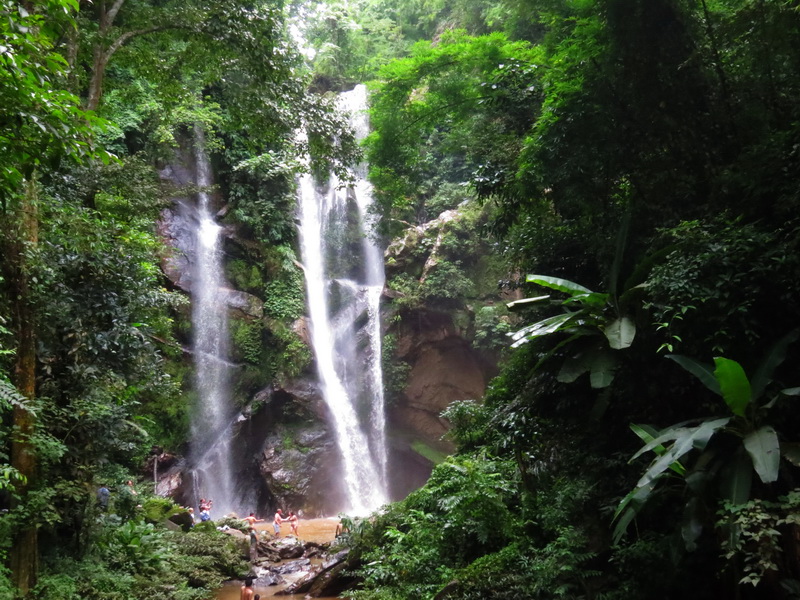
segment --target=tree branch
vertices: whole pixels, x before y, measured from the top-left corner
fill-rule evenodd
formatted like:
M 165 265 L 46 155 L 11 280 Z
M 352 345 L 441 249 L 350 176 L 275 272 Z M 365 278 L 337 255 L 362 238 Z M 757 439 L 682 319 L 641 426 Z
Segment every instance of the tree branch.
M 115 52 L 132 38 L 162 30 L 173 29 L 178 29 L 179 27 L 166 25 L 168 26 L 155 26 L 139 30 L 129 31 L 122 34 L 108 47 L 104 54 L 104 62 L 107 63 Z
M 106 15 L 107 23 L 110 27 L 114 21 L 117 14 L 121 8 L 125 1 L 126 0 L 116 0 L 112 6 L 109 10 Z

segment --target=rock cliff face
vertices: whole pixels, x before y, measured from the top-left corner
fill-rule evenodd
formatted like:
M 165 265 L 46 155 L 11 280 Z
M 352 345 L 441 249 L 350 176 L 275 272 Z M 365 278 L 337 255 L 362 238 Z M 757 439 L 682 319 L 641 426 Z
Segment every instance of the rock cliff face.
M 439 414 L 456 400 L 481 399 L 489 378 L 494 374 L 495 366 L 471 346 L 466 332 L 459 330 L 450 314 L 425 310 L 416 310 L 406 318 L 398 329 L 396 357 L 410 365 L 407 382 L 398 403 L 393 407 L 392 416 L 395 424 L 416 434 L 427 443 L 445 450 L 452 448 L 441 440 L 449 425 Z
M 482 347 L 476 343 L 476 310 L 503 304 L 506 300 L 497 289 L 497 280 L 505 276 L 482 258 L 493 253 L 476 236 L 481 213 L 473 207 L 465 205 L 457 209 L 445 211 L 435 219 L 408 229 L 387 248 L 387 290 L 386 321 L 392 324 L 386 331 L 394 341 L 393 363 L 405 366 L 401 371 L 402 383 L 390 382 L 396 391 L 390 407 L 390 420 L 400 454 L 407 457 L 416 455 L 424 474 L 423 483 L 435 461 L 454 449 L 445 436 L 450 425 L 440 414 L 454 401 L 481 399 L 489 381 L 497 372 L 497 352 L 490 346 Z

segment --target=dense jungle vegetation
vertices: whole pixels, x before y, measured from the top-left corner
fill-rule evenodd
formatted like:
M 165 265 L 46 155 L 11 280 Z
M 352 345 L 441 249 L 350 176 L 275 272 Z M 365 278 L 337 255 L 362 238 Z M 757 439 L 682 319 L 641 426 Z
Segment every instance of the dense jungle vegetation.
M 352 558 L 363 583 L 353 596 L 360 599 L 625 598 L 800 598 L 800 412 L 797 408 L 800 269 L 800 4 L 791 0 L 336 0 L 312 5 L 276 1 L 198 0 L 0 0 L 0 392 L 1 598 L 209 598 L 214 586 L 245 568 L 211 529 L 185 534 L 163 530 L 156 523 L 180 509 L 140 488 L 140 509 L 119 486 L 140 471 L 154 445 L 178 451 L 187 439 L 191 394 L 182 348 L 188 328 L 185 295 L 163 283 L 157 220 L 175 192 L 157 174 L 199 125 L 206 130 L 227 209 L 223 220 L 254 241 L 228 264 L 236 288 L 257 290 L 265 296 L 266 323 L 233 327 L 239 358 L 248 365 L 240 393 L 295 373 L 310 357 L 285 324 L 304 311 L 293 218 L 293 180 L 300 167 L 294 130 L 306 122 L 316 169 L 341 165 L 357 154 L 326 93 L 369 81 L 373 132 L 365 144 L 387 239 L 452 209 L 467 215 L 423 281 L 400 273 L 388 285 L 403 294 L 392 305 L 398 316 L 425 301 L 446 309 L 470 293 L 477 246 L 505 266 L 503 289 L 527 299 L 480 307 L 476 339 L 503 354 L 502 370 L 483 399 L 456 403 L 446 413 L 458 451 L 438 466 L 426 486 L 371 519 L 351 523 Z M 290 17 L 300 13 L 315 58 L 307 65 L 288 32 Z M 115 518 L 101 516 L 94 493 L 101 483 L 112 485 Z

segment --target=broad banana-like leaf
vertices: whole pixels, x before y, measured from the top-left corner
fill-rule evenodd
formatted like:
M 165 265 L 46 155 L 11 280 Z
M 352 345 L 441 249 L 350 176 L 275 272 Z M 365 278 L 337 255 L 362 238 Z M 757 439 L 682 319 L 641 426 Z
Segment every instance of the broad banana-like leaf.
M 571 295 L 582 294 L 592 294 L 593 292 L 587 288 L 571 281 L 555 277 L 541 275 L 529 274 L 526 277 L 526 282 L 530 283 L 534 283 L 550 289 L 554 289 Z
M 584 304 L 595 307 L 603 307 L 608 303 L 609 295 L 605 293 L 590 292 L 588 293 L 578 293 L 563 301 L 563 304 L 583 303 Z
M 736 505 L 744 504 L 749 501 L 753 470 L 752 463 L 740 448 L 724 468 L 721 474 L 721 491 L 724 498 Z
M 625 534 L 630 523 L 636 517 L 637 511 L 631 508 L 627 508 L 618 520 L 613 532 L 613 544 L 617 545 Z
M 544 295 L 540 296 L 522 299 L 505 304 L 509 310 L 516 310 L 528 307 L 533 304 L 541 302 L 550 298 L 550 295 Z
M 572 383 L 589 370 L 589 366 L 587 363 L 583 354 L 580 354 L 576 356 L 568 358 L 563 364 L 557 376 L 557 380 L 562 383 Z
M 634 518 L 646 501 L 655 486 L 655 481 L 644 486 L 635 488 L 622 499 L 615 512 L 614 520 L 619 519 L 613 534 L 614 544 L 618 543 L 626 531 L 629 524 Z
M 613 321 L 605 328 L 604 332 L 612 349 L 622 349 L 627 348 L 631 345 L 636 333 L 636 327 L 634 322 L 628 317 L 622 317 Z
M 564 313 L 543 320 L 528 326 L 512 334 L 512 339 L 516 340 L 511 347 L 516 347 L 524 343 L 533 338 L 551 334 L 557 331 L 577 315 L 579 313 Z
M 776 367 L 780 365 L 785 359 L 788 346 L 797 340 L 800 335 L 800 330 L 796 329 L 791 331 L 777 342 L 769 351 L 764 359 L 757 369 L 752 379 L 752 400 L 760 397 L 769 382 Z
M 771 483 L 777 480 L 780 460 L 780 447 L 777 434 L 771 426 L 764 426 L 744 437 L 743 445 L 751 458 L 755 470 L 764 483 Z
M 694 448 L 702 450 L 707 445 L 708 441 L 717 431 L 728 423 L 729 417 L 705 422 L 694 428 L 681 428 L 682 433 L 667 450 L 666 452 L 655 460 L 640 479 L 636 486 L 641 487 L 659 477 L 673 463 L 677 461 Z
M 677 363 L 692 374 L 696 376 L 706 387 L 716 394 L 721 395 L 721 391 L 719 383 L 714 375 L 713 369 L 709 366 L 698 362 L 688 357 L 680 355 L 666 355 L 666 358 L 670 359 Z
M 590 384 L 593 389 L 601 389 L 607 387 L 613 381 L 618 363 L 616 357 L 609 352 L 605 351 L 591 352 L 587 359 L 590 371 Z
M 706 449 L 698 458 L 693 465 L 691 471 L 688 472 L 684 479 L 689 488 L 695 495 L 700 496 L 704 495 L 706 488 L 712 481 L 716 473 L 719 469 L 718 453 L 711 449 Z
M 657 432 L 652 427 L 645 425 L 630 424 L 631 430 L 647 444 L 653 441 Z M 678 474 L 684 476 L 686 472 L 685 466 L 678 462 L 674 462 L 669 468 Z M 660 456 L 666 452 L 666 448 L 662 445 L 658 444 L 651 449 L 656 454 Z
M 733 413 L 738 416 L 744 416 L 747 407 L 751 400 L 752 392 L 750 383 L 741 365 L 736 361 L 720 357 L 714 359 L 716 367 L 714 375 L 719 383 L 721 392 L 725 402 Z
M 730 417 L 703 422 L 701 425 L 694 427 L 684 427 L 685 422 L 674 425 L 666 429 L 649 443 L 642 448 L 632 457 L 631 462 L 646 452 L 654 449 L 654 447 L 667 441 L 676 440 L 687 436 L 691 436 L 695 449 L 704 450 L 711 436 L 719 429 L 728 424 Z

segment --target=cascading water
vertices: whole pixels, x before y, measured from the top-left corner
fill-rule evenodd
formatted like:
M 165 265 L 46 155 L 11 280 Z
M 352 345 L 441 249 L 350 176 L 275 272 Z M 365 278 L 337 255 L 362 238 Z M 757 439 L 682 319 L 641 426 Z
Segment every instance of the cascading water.
M 195 503 L 200 497 L 213 498 L 215 514 L 225 514 L 235 510 L 233 479 L 230 462 L 231 414 L 229 394 L 230 366 L 227 360 L 228 352 L 228 318 L 220 241 L 221 227 L 215 222 L 207 189 L 211 184 L 210 169 L 206 152 L 204 132 L 199 126 L 195 128 L 197 203 L 197 222 L 192 291 L 192 306 L 193 346 L 195 361 L 195 380 L 198 402 L 193 417 L 193 492 Z
M 330 410 L 343 464 L 343 481 L 349 506 L 344 509 L 355 514 L 366 514 L 387 503 L 387 459 L 381 353 L 380 299 L 384 284 L 383 254 L 375 238 L 374 217 L 370 212 L 372 189 L 365 176 L 367 167 L 361 165 L 354 171 L 355 183 L 343 190 L 334 175 L 324 186 L 316 186 L 311 175 L 303 175 L 299 181 L 300 231 L 311 327 L 311 337 L 323 394 Z M 349 113 L 357 138 L 367 133 L 366 88 L 361 85 L 340 96 L 340 108 Z

